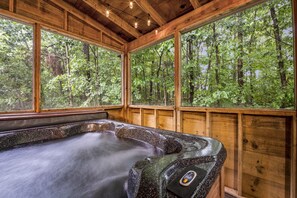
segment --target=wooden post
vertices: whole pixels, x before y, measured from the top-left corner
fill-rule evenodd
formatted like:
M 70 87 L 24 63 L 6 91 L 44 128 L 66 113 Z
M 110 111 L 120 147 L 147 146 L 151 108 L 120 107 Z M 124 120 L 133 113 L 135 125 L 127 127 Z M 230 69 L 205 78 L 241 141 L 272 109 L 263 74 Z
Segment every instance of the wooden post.
M 224 198 L 225 196 L 224 179 L 225 181 L 224 172 L 224 165 L 221 170 L 220 177 L 220 192 L 221 198 Z
M 67 31 L 68 31 L 68 13 L 65 9 L 64 11 L 64 30 Z
M 211 136 L 210 131 L 210 125 L 211 127 L 210 118 L 210 112 L 208 111 L 206 111 L 206 122 L 205 126 L 206 130 L 206 136 L 210 137 Z
M 297 173 L 296 169 L 297 163 L 297 153 L 297 145 L 296 147 L 297 141 L 297 134 L 296 125 L 297 119 L 296 121 L 297 113 L 296 109 L 297 107 L 297 31 L 297 4 L 296 0 L 292 0 L 293 14 L 293 18 L 294 46 L 294 61 L 295 81 L 295 116 L 293 116 L 293 129 L 292 134 L 293 138 L 292 145 L 293 143 L 292 150 L 291 169 L 291 187 L 290 185 L 291 191 L 291 198 L 296 197 L 297 195 L 296 188 L 297 190 Z
M 10 12 L 14 12 L 15 2 L 15 0 L 9 0 L 9 10 Z
M 125 44 L 124 47 L 124 53 L 122 56 L 122 76 L 122 100 L 123 108 L 125 113 L 124 118 L 127 122 L 129 118 L 128 108 L 129 102 L 129 81 L 128 83 L 129 75 L 129 65 L 130 67 L 129 60 L 129 56 L 127 52 L 127 44 Z
M 144 109 L 142 108 L 140 108 L 140 125 L 143 126 L 144 126 Z
M 291 198 L 295 198 L 296 197 L 297 179 L 297 173 L 296 169 L 297 163 L 296 155 L 297 155 L 296 147 L 297 143 L 296 127 L 296 116 L 293 116 L 292 119 L 292 140 L 291 145 L 292 143 L 292 149 L 291 154 L 292 152 L 291 167 L 291 183 L 290 190 Z
M 124 105 L 126 109 L 129 109 L 129 105 L 131 104 L 131 66 L 130 61 L 131 55 L 126 50 L 128 49 L 125 47 L 125 72 L 125 88 L 124 93 L 125 91 L 125 101 Z M 129 114 L 127 114 L 127 119 L 129 116 Z M 128 45 L 124 45 L 126 46 Z
M 175 131 L 177 132 L 181 132 L 181 113 L 180 109 L 181 105 L 181 58 L 180 60 L 181 54 L 181 33 L 177 31 L 174 35 L 174 50 L 175 54 L 174 58 L 175 68 L 175 106 L 174 114 L 175 120 Z
M 40 65 L 41 47 L 41 29 L 39 24 L 35 23 L 34 26 L 34 83 L 33 87 L 34 97 L 34 111 L 36 112 L 40 112 Z
M 238 166 L 237 177 L 238 191 L 238 195 L 241 196 L 242 194 L 242 159 L 243 161 L 242 157 L 243 151 L 242 153 L 243 147 L 243 129 L 242 118 L 242 114 L 240 113 L 238 113 Z

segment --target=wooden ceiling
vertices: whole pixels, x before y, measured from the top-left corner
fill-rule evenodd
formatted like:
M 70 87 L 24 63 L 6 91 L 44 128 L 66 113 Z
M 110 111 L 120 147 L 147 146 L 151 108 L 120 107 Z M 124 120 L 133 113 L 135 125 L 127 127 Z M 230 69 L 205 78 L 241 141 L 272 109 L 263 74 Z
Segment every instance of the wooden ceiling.
M 121 37 L 128 42 L 132 41 L 149 32 L 195 9 L 213 0 L 133 0 L 133 8 L 130 10 L 129 4 L 129 0 L 63 0 L 65 1 L 103 25 Z M 151 20 L 151 26 L 146 25 L 149 17 Z M 108 18 L 106 15 L 106 10 L 110 10 L 110 14 Z M 138 23 L 138 28 L 133 27 L 136 20 Z

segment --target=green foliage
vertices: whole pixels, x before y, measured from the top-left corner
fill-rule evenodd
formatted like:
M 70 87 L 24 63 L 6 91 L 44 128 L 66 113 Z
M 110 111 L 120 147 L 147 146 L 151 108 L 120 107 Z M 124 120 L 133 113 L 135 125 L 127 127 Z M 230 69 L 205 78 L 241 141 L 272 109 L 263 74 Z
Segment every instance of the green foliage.
M 119 54 L 79 41 L 46 31 L 42 31 L 42 61 L 41 82 L 42 87 L 41 91 L 42 97 L 42 108 L 56 108 L 79 107 L 93 107 L 103 105 L 110 105 L 121 104 L 121 58 Z
M 0 111 L 4 111 L 27 110 L 33 109 L 32 94 L 33 62 L 33 29 L 31 26 L 25 25 L 15 22 L 6 19 L 0 18 Z
M 182 102 L 184 106 L 228 107 L 285 108 L 294 108 L 294 80 L 293 47 L 292 10 L 291 1 L 287 0 L 273 0 L 207 25 L 182 35 Z M 276 15 L 271 14 L 274 8 Z
M 161 43 L 137 52 L 132 54 L 131 61 L 131 72 L 132 80 L 131 84 L 132 94 L 132 104 L 155 105 L 174 105 L 174 44 L 173 39 L 171 39 Z

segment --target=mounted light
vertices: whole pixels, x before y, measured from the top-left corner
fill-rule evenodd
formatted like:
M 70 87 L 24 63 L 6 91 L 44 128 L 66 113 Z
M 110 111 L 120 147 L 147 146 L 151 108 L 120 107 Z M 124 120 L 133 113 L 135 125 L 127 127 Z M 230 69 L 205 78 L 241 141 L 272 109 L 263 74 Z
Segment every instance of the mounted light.
M 138 23 L 139 22 L 135 21 L 134 26 L 137 30 L 138 27 Z
M 149 16 L 148 14 L 147 26 L 150 26 L 151 24 L 150 14 Z
M 132 0 L 130 0 L 129 3 L 129 8 L 132 9 L 133 9 L 134 4 Z
M 108 9 L 106 9 L 105 13 L 106 17 L 109 17 L 110 15 L 110 10 Z
M 107 4 L 105 12 L 106 17 L 109 17 L 110 15 L 110 8 L 109 10 L 110 5 L 108 4 Z

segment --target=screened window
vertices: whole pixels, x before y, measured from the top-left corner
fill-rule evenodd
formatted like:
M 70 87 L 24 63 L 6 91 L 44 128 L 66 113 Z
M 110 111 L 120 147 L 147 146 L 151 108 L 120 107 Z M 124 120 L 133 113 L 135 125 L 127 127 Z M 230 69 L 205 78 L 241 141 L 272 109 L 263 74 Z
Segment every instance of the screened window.
M 132 104 L 143 105 L 174 105 L 174 44 L 173 39 L 171 39 L 161 43 L 137 52 L 131 55 L 131 71 L 132 81 L 131 85 L 132 93 Z
M 33 109 L 33 86 L 32 82 L 33 76 L 33 27 L 31 26 L 22 24 L 8 19 L 0 18 L 0 111 L 31 110 Z
M 271 108 L 294 108 L 294 81 L 293 48 L 292 9 L 290 0 L 271 0 L 266 3 L 252 8 L 204 26 L 182 35 L 182 105 L 187 106 L 226 107 L 248 107 Z
M 41 75 L 41 83 L 42 87 L 41 92 L 42 108 L 56 108 L 79 107 L 93 107 L 101 105 L 114 105 L 121 104 L 121 58 L 120 54 L 111 51 L 57 34 L 46 31 L 42 31 L 42 56 L 41 60 L 42 64 Z

